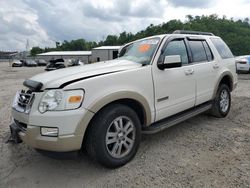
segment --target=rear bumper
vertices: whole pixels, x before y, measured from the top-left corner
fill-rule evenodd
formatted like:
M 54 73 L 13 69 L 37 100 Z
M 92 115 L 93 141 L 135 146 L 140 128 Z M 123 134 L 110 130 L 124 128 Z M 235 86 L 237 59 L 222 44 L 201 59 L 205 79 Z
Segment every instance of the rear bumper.
M 248 64 L 240 64 L 238 63 L 236 67 L 237 67 L 237 71 L 247 72 L 250 71 L 250 65 Z

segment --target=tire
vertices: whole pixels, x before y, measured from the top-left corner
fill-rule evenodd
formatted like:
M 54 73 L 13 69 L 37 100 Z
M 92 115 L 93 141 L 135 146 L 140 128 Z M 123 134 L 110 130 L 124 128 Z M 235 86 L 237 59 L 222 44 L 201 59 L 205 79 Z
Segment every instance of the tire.
M 138 150 L 141 138 L 141 127 L 139 119 L 135 111 L 128 107 L 124 105 L 118 104 L 113 104 L 106 107 L 96 114 L 96 116 L 91 122 L 87 131 L 85 145 L 88 155 L 102 165 L 109 168 L 114 168 L 122 166 L 132 160 Z M 118 129 L 122 127 L 121 131 Z
M 230 110 L 231 104 L 231 98 L 230 91 L 228 86 L 224 84 L 221 84 L 218 89 L 215 99 L 213 100 L 213 104 L 211 110 L 210 109 L 210 114 L 214 116 L 219 118 L 223 118 L 227 116 Z

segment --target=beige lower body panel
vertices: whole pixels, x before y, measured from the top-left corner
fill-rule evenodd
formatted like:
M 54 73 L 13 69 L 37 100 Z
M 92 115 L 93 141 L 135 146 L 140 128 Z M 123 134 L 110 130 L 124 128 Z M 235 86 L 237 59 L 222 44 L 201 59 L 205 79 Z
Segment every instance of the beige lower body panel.
M 18 133 L 21 139 L 28 145 L 34 148 L 44 150 L 50 151 L 61 152 L 75 151 L 81 149 L 82 143 L 86 128 L 88 127 L 90 121 L 95 114 L 83 108 L 81 109 L 68 111 L 56 112 L 47 112 L 43 114 L 39 114 L 38 112 L 32 112 L 28 115 L 17 111 L 13 109 L 12 114 L 13 119 L 19 122 L 19 123 L 23 123 L 27 125 L 26 130 L 23 130 Z M 59 130 L 59 136 L 57 137 L 42 136 L 40 132 L 41 127 L 57 127 Z
M 23 132 L 19 132 L 19 135 L 22 140 L 28 145 L 34 148 L 44 150 L 50 151 L 61 152 L 75 151 L 80 149 L 82 144 L 82 140 L 83 136 L 81 135 L 78 136 L 74 135 L 68 135 L 56 137 L 41 136 L 40 131 L 40 127 L 34 126 L 28 126 L 27 131 Z

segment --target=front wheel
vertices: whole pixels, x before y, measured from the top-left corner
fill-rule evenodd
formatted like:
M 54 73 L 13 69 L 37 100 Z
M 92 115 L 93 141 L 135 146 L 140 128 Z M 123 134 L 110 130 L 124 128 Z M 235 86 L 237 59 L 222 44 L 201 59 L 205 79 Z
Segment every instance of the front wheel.
M 135 155 L 138 149 L 140 143 L 141 135 L 141 128 L 139 119 L 136 113 L 130 108 L 126 106 L 118 104 L 114 104 L 104 108 L 104 109 L 99 112 L 91 123 L 87 133 L 87 137 L 85 145 L 89 155 L 96 160 L 101 164 L 107 167 L 112 168 L 118 167 L 123 165 L 130 161 Z
M 230 110 L 231 104 L 231 98 L 230 91 L 228 86 L 224 84 L 223 84 L 221 85 L 220 85 L 216 94 L 216 96 L 213 102 L 213 104 L 212 108 L 210 112 L 213 116 L 220 118 L 226 117 Z

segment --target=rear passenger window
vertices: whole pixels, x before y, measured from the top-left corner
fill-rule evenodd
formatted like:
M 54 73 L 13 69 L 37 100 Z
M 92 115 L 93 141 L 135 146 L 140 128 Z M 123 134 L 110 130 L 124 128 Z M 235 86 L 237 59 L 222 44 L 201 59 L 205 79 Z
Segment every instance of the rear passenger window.
M 212 61 L 213 59 L 213 55 L 206 41 L 204 41 L 202 42 L 205 49 L 206 55 L 207 55 L 207 59 L 208 61 Z
M 203 46 L 202 41 L 189 41 L 189 43 L 191 50 L 192 54 L 193 62 L 206 62 L 207 60 L 207 56 L 205 50 Z
M 234 57 L 232 53 L 229 48 L 223 40 L 219 38 L 211 38 L 211 40 L 217 50 L 220 55 L 222 59 L 232 58 Z

